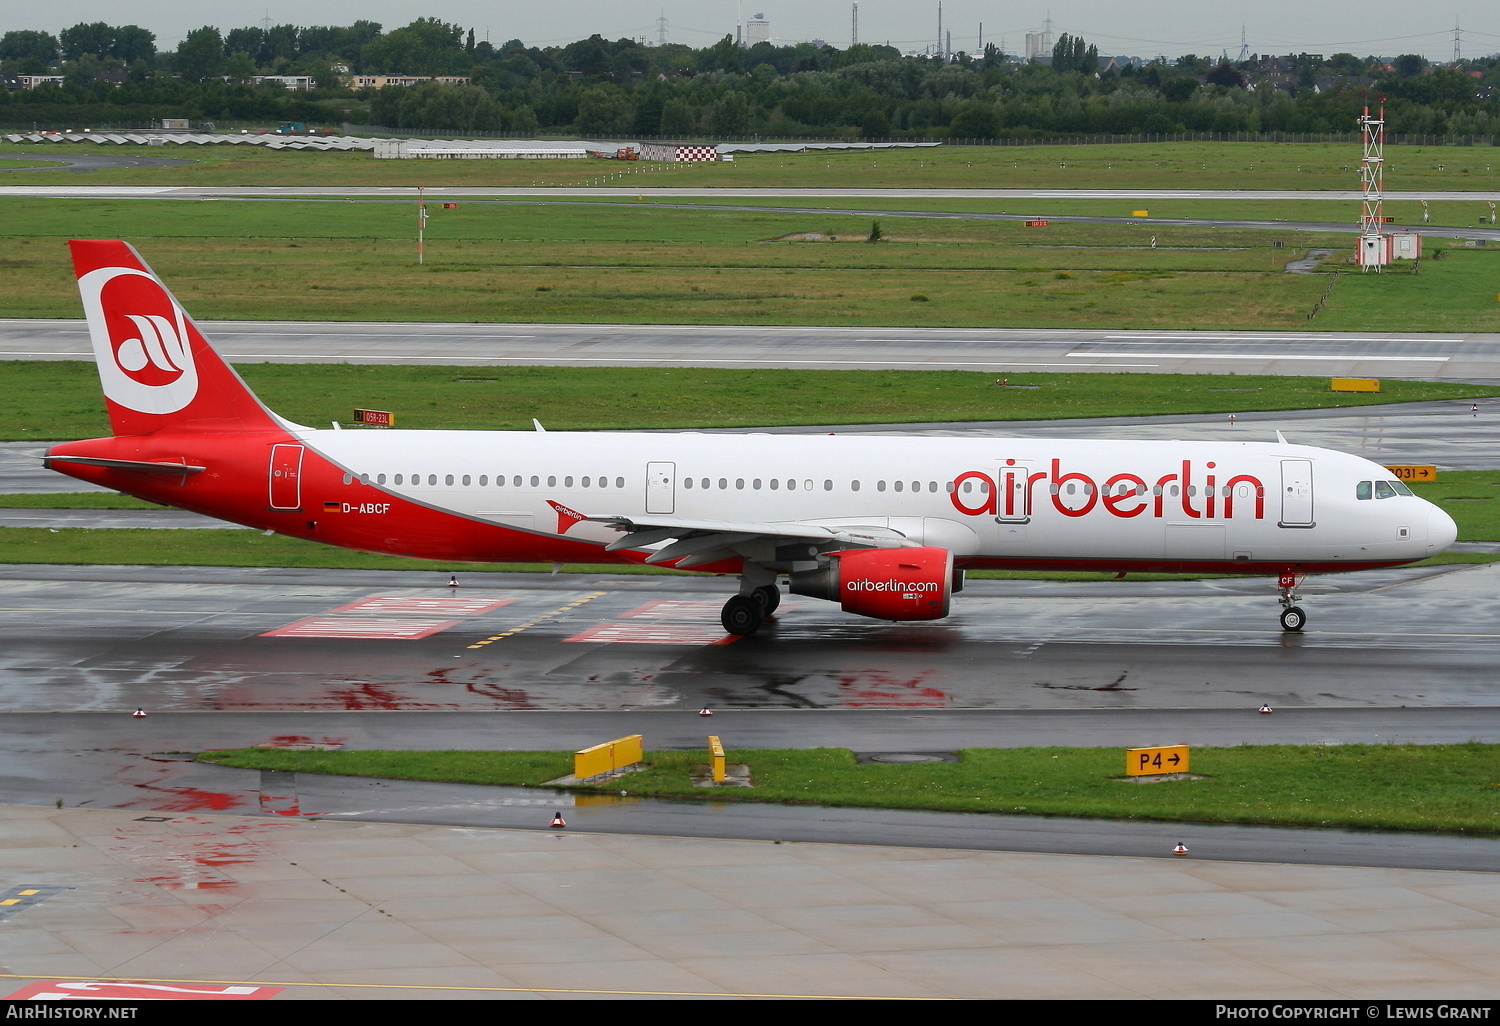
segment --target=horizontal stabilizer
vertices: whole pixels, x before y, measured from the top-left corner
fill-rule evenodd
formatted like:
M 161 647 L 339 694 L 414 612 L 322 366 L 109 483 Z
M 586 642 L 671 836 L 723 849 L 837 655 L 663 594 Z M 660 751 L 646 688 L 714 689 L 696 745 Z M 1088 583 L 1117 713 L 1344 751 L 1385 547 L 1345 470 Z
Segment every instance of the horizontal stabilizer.
M 148 474 L 177 475 L 193 474 L 203 471 L 205 467 L 180 463 L 137 461 L 81 456 L 73 456 L 58 454 L 51 454 L 43 457 L 45 465 L 57 462 L 95 466 L 108 469 Z

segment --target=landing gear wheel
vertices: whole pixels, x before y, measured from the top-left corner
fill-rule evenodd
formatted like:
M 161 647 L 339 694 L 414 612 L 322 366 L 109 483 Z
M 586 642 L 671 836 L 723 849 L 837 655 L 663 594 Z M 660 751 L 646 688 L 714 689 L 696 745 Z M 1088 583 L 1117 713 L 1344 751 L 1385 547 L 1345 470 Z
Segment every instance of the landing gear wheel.
M 1306 624 L 1306 615 L 1300 607 L 1294 606 L 1289 606 L 1280 613 L 1280 623 L 1284 632 L 1301 632 Z
M 761 627 L 763 620 L 761 602 L 755 596 L 735 595 L 726 602 L 721 613 L 721 622 L 724 629 L 730 634 L 744 636 L 752 635 Z
M 754 589 L 753 597 L 757 600 L 762 617 L 769 618 L 779 606 L 781 597 L 778 589 L 774 584 Z

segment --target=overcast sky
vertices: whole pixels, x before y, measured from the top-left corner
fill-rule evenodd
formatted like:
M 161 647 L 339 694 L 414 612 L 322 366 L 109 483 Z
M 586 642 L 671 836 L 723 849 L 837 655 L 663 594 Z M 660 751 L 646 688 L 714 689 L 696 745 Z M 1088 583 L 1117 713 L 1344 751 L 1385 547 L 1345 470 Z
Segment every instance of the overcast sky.
M 1185 53 L 1238 56 L 1242 21 L 1250 53 L 1421 54 L 1435 61 L 1452 59 L 1454 22 L 1461 24 L 1463 57 L 1500 53 L 1500 7 L 1491 0 L 1455 0 L 1432 7 L 1403 0 L 1261 0 L 1254 4 L 1205 3 L 1201 0 L 1006 0 L 943 0 L 943 26 L 957 50 L 978 50 L 981 22 L 984 42 L 1003 43 L 1009 53 L 1022 50 L 1025 33 L 1042 31 L 1050 11 L 1054 32 L 1081 35 L 1104 54 L 1175 57 Z M 156 32 L 159 49 L 173 49 L 185 32 L 209 23 L 223 30 L 259 24 L 268 16 L 273 23 L 346 25 L 360 19 L 376 20 L 388 31 L 425 15 L 458 24 L 497 44 L 516 37 L 529 45 L 563 44 L 596 32 L 606 37 L 657 39 L 659 17 L 665 16 L 668 41 L 702 47 L 735 30 L 736 23 L 764 13 L 777 45 L 819 39 L 841 48 L 850 43 L 852 2 L 842 0 L 564 0 L 539 3 L 504 0 L 205 0 L 189 5 L 177 0 L 134 0 L 128 5 L 102 0 L 52 0 L 37 9 L 14 1 L 0 6 L 0 33 L 13 29 L 39 29 L 55 33 L 79 22 L 135 23 Z M 859 39 L 916 51 L 936 41 L 939 4 L 934 0 L 860 0 Z

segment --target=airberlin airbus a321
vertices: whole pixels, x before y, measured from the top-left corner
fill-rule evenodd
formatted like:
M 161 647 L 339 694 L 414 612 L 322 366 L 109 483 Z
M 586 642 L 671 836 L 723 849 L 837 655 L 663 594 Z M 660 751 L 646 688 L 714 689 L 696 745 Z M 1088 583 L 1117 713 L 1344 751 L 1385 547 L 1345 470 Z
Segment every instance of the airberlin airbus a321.
M 968 568 L 1261 574 L 1279 577 L 1283 630 L 1300 630 L 1306 620 L 1294 589 L 1304 574 L 1388 567 L 1432 556 L 1456 540 L 1455 521 L 1371 461 L 1326 449 L 1276 442 L 1111 441 L 1046 439 L 592 433 L 314 430 L 291 423 L 268 410 L 219 356 L 131 245 L 116 241 L 72 241 L 71 247 L 113 436 L 53 446 L 44 459 L 53 470 L 127 494 L 281 534 L 367 551 L 446 561 L 641 563 L 739 576 L 738 592 L 723 606 L 722 626 L 733 635 L 751 635 L 777 606 L 782 575 L 792 593 L 836 601 L 848 612 L 891 621 L 944 618 Z

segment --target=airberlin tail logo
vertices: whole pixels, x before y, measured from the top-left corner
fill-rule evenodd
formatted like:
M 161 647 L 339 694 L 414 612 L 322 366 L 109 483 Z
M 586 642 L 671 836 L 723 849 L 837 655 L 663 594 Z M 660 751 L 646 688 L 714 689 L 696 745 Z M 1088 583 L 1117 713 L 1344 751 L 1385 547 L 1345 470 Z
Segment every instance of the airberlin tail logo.
M 140 269 L 110 266 L 90 271 L 78 280 L 105 395 L 115 403 L 140 413 L 169 414 L 185 408 L 197 394 L 198 379 L 186 315 L 154 277 Z

